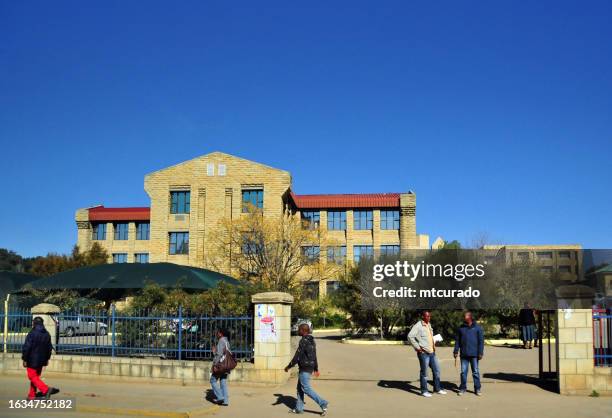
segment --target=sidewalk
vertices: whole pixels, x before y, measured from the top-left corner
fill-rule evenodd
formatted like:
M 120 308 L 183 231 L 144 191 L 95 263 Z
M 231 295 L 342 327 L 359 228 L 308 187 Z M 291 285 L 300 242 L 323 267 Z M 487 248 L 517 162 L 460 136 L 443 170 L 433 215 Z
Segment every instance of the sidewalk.
M 601 418 L 612 414 L 612 398 L 567 397 L 552 393 L 535 385 L 522 383 L 488 383 L 483 386 L 483 397 L 477 397 L 469 392 L 461 398 L 450 392 L 445 396 L 437 395 L 429 399 L 418 396 L 418 381 L 413 377 L 407 376 L 408 380 L 313 380 L 313 388 L 330 402 L 329 416 L 340 418 L 364 418 L 376 416 L 385 418 L 410 417 L 453 417 L 514 418 L 518 416 L 546 418 L 579 417 Z M 28 383 L 22 377 L 2 375 L 0 379 L 0 395 L 3 403 L 0 409 L 0 417 L 48 417 L 71 416 L 80 418 L 114 416 L 134 416 L 180 418 L 207 416 L 234 418 L 285 417 L 289 408 L 295 405 L 295 379 L 280 387 L 255 387 L 230 385 L 230 407 L 220 407 L 203 400 L 203 392 L 209 388 L 206 381 L 199 387 L 157 384 L 95 382 L 73 379 L 47 379 L 48 383 L 59 386 L 62 390 L 58 398 L 71 398 L 76 400 L 76 412 L 20 411 L 6 409 L 6 398 L 23 398 Z M 307 398 L 305 417 L 317 417 L 320 409 Z

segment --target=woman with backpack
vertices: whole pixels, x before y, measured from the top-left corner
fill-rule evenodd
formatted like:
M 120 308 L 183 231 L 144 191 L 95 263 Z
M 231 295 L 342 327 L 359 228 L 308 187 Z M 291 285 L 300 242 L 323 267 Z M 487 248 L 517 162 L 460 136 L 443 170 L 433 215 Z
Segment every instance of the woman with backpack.
M 225 362 L 227 356 L 232 356 L 230 348 L 227 329 L 218 329 L 216 335 L 218 340 L 217 345 L 212 347 L 212 351 L 214 355 L 210 382 L 215 398 L 214 402 L 227 407 L 229 404 L 229 397 L 227 381 L 230 370 L 224 370 L 218 371 Z

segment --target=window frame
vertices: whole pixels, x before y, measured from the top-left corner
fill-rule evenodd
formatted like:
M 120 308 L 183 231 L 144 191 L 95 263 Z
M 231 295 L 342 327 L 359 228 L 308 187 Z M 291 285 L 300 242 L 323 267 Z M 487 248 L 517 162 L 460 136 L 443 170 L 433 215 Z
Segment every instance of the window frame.
M 169 245 L 168 249 L 169 255 L 189 255 L 189 232 L 185 231 L 175 231 L 173 232 L 169 232 Z M 179 236 L 182 237 L 179 243 Z M 179 248 L 183 250 L 179 252 Z M 173 243 L 173 237 L 175 238 Z
M 190 214 L 190 190 L 170 190 L 170 214 L 177 215 L 186 214 Z M 182 195 L 182 201 L 180 200 Z
M 127 253 L 112 253 L 113 264 L 118 264 L 127 263 Z M 124 260 L 122 261 L 118 261 L 119 257 L 120 257 Z
M 367 250 L 365 256 L 369 258 L 373 257 L 373 246 L 371 245 L 354 245 L 353 248 L 353 260 L 357 265 L 361 260 L 361 259 L 364 255 L 362 254 L 362 250 Z M 359 255 L 357 255 L 357 250 L 359 250 Z
M 113 239 L 116 241 L 124 241 L 129 240 L 129 222 L 116 222 L 114 223 L 113 224 L 113 231 L 114 229 Z
M 346 231 L 346 220 L 347 214 L 346 210 L 327 210 L 327 229 L 329 230 L 342 231 Z M 340 224 L 338 228 L 334 227 L 336 223 Z
M 105 222 L 100 222 L 98 223 L 92 223 L 92 240 L 95 241 L 102 241 L 106 240 L 107 228 L 107 223 Z M 99 230 L 100 228 L 101 226 L 102 228 L 102 238 L 99 238 L 100 234 Z
M 302 225 L 304 229 L 314 230 L 319 229 L 320 225 L 320 210 L 311 210 L 309 211 L 301 211 L 300 214 Z
M 150 222 L 136 222 L 136 240 L 150 240 Z M 146 225 L 146 238 L 143 238 L 143 232 L 141 227 L 143 226 Z
M 148 264 L 149 262 L 149 253 L 135 253 L 134 256 L 134 263 L 144 264 Z M 138 259 L 140 255 L 140 257 L 144 256 L 146 257 L 146 261 L 139 261 Z
M 248 213 L 251 206 L 252 207 L 263 212 L 264 204 L 264 188 L 258 188 L 254 189 L 241 189 L 241 201 L 242 207 L 241 209 L 242 213 Z
M 333 263 L 339 265 L 344 265 L 346 262 L 346 245 L 341 245 L 337 246 L 327 246 L 327 257 L 326 259 L 328 263 Z
M 373 210 L 353 210 L 353 230 L 373 230 Z
M 392 209 L 390 210 L 380 210 L 380 230 L 400 230 L 400 211 Z

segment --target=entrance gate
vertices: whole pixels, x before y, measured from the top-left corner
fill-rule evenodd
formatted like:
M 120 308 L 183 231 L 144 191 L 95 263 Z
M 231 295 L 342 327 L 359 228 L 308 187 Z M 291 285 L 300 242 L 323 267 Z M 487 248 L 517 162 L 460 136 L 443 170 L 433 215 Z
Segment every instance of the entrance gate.
M 537 332 L 538 336 L 539 364 L 539 378 L 554 384 L 558 387 L 558 359 L 557 350 L 558 348 L 556 339 L 557 329 L 557 310 L 544 310 L 539 312 L 538 319 L 538 327 Z

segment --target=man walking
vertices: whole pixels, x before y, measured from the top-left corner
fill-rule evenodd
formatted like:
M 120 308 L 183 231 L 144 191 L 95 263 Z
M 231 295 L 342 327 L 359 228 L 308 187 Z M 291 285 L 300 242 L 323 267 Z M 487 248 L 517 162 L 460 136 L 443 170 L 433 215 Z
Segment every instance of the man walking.
M 471 367 L 474 384 L 474 391 L 477 396 L 481 396 L 481 387 L 479 369 L 479 360 L 483 358 L 484 342 L 484 337 L 482 328 L 473 320 L 473 314 L 468 311 L 464 313 L 464 323 L 458 328 L 456 337 L 454 351 L 453 353 L 455 360 L 460 353 L 461 369 L 461 381 L 459 391 L 456 393 L 460 396 L 466 393 L 468 367 Z
M 314 374 L 315 378 L 319 376 L 318 365 L 315 342 L 313 337 L 310 333 L 310 327 L 306 324 L 301 324 L 298 329 L 298 333 L 301 337 L 297 350 L 293 358 L 285 368 L 285 372 L 297 364 L 299 369 L 297 388 L 297 400 L 295 409 L 289 411 L 293 413 L 300 414 L 304 412 L 304 393 L 311 398 L 318 404 L 322 411 L 321 416 L 325 416 L 327 412 L 328 402 L 319 396 L 312 388 L 310 384 L 311 375 Z
M 444 395 L 448 393 L 441 387 L 440 380 L 440 371 L 439 362 L 435 352 L 435 343 L 433 337 L 433 331 L 430 323 L 431 315 L 429 311 L 423 311 L 420 321 L 413 325 L 408 335 L 409 341 L 417 353 L 420 366 L 420 379 L 421 395 L 425 397 L 430 397 L 433 395 L 428 391 L 427 384 L 427 369 L 431 368 L 433 375 L 433 380 L 434 390 L 437 394 Z
M 48 399 L 51 395 L 58 393 L 59 389 L 48 387 L 40 378 L 43 367 L 48 365 L 52 350 L 52 345 L 50 335 L 44 327 L 43 320 L 40 316 L 33 319 L 33 328 L 28 334 L 22 349 L 22 353 L 23 367 L 27 369 L 27 375 L 30 382 L 30 387 L 28 399 L 33 399 L 37 397 L 44 397 Z

